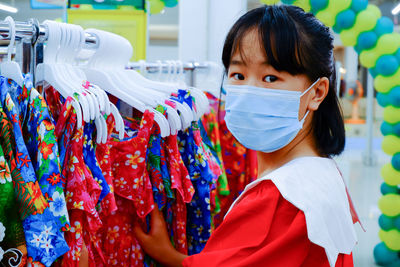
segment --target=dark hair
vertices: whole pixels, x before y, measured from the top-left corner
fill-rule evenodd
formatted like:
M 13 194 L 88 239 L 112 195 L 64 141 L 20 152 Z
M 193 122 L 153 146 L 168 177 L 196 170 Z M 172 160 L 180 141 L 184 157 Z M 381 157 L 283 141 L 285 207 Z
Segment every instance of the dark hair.
M 222 59 L 227 73 L 233 55 L 238 48 L 241 53 L 240 44 L 244 36 L 250 31 L 256 29 L 263 44 L 268 62 L 275 70 L 288 72 L 292 75 L 305 74 L 313 82 L 322 77 L 327 77 L 330 82 L 328 94 L 314 114 L 313 123 L 313 132 L 319 153 L 324 156 L 338 155 L 344 150 L 345 140 L 344 124 L 342 114 L 336 93 L 336 77 L 335 64 L 333 56 L 333 39 L 328 27 L 325 26 L 310 13 L 305 13 L 301 8 L 287 5 L 273 5 L 256 8 L 246 13 L 233 25 L 226 38 L 223 50 Z

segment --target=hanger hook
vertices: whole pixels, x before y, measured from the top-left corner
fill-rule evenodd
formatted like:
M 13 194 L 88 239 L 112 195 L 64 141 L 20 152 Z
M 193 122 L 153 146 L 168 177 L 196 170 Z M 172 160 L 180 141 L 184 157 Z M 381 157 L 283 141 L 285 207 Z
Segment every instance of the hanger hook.
M 139 60 L 140 67 L 140 71 L 141 75 L 145 75 L 146 68 L 145 64 L 146 64 L 145 60 Z
M 157 61 L 158 69 L 158 75 L 157 80 L 160 80 L 161 79 L 162 71 L 162 66 L 163 68 L 161 60 L 157 60 L 156 63 Z
M 10 40 L 7 51 L 7 57 L 8 61 L 11 61 L 12 55 L 12 50 L 14 46 L 15 42 L 16 29 L 15 28 L 15 23 L 14 19 L 10 16 L 7 16 L 4 21 L 9 23 L 9 36 Z

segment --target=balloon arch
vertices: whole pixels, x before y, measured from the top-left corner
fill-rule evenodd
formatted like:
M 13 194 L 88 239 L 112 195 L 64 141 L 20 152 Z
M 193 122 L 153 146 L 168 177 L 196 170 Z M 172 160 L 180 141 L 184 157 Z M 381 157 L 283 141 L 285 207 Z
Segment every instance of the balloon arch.
M 392 160 L 382 168 L 381 174 L 384 181 L 381 186 L 382 197 L 379 201 L 379 207 L 382 213 L 379 219 L 380 230 L 379 237 L 382 242 L 376 245 L 374 249 L 374 257 L 377 264 L 385 266 L 400 266 L 400 192 L 399 188 L 400 180 L 400 50 L 400 34 L 394 32 L 394 25 L 390 18 L 382 16 L 380 10 L 377 6 L 369 4 L 367 0 L 281 0 L 285 4 L 290 4 L 298 6 L 308 12 L 312 12 L 316 17 L 339 34 L 342 42 L 345 46 L 353 46 L 359 56 L 361 65 L 368 68 L 374 79 L 374 86 L 378 93 L 377 98 L 379 104 L 384 107 L 384 121 L 381 128 L 384 137 L 382 145 L 383 151 L 392 156 Z M 277 4 L 280 0 L 262 0 L 261 2 L 268 4 Z

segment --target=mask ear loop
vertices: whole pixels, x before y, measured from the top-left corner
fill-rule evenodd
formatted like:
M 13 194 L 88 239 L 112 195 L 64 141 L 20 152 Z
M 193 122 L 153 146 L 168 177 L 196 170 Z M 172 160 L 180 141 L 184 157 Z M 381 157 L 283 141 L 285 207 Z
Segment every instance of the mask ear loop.
M 321 78 L 318 78 L 311 86 L 300 95 L 300 97 L 304 96 L 308 91 L 310 91 Z M 301 123 L 301 128 L 303 127 L 305 120 L 309 114 L 310 112 L 308 109 L 307 111 L 303 117 L 301 121 L 298 122 Z
M 318 78 L 311 86 L 300 95 L 300 97 L 304 96 L 308 91 L 310 91 L 321 78 Z

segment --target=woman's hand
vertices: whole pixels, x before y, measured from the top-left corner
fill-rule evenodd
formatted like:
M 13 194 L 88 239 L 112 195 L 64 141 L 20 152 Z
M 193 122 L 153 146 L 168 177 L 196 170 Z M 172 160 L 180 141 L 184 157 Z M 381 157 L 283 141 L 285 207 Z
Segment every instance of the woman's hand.
M 149 233 L 147 234 L 143 231 L 139 224 L 136 224 L 134 228 L 134 233 L 139 243 L 146 253 L 158 262 L 166 266 L 174 267 L 178 266 L 182 266 L 182 261 L 188 256 L 177 252 L 172 245 L 169 238 L 165 221 L 156 204 L 154 209 L 151 213 L 151 225 Z

